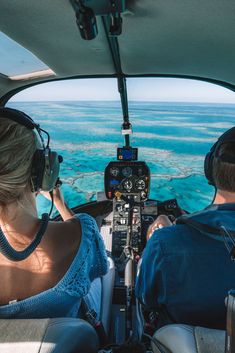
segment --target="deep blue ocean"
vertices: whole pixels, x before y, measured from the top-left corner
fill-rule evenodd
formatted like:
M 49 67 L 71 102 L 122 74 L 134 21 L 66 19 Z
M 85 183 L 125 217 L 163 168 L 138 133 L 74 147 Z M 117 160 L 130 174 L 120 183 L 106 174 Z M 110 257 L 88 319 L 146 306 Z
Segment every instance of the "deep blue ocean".
M 139 160 L 145 160 L 151 171 L 151 198 L 162 200 L 177 198 L 181 207 L 191 212 L 202 209 L 211 202 L 214 190 L 208 185 L 203 172 L 204 157 L 219 135 L 235 124 L 235 105 L 229 104 L 171 103 L 145 102 L 129 102 L 130 117 L 133 127 L 133 134 L 131 138 L 131 146 L 139 148 Z M 103 172 L 109 161 L 116 159 L 116 148 L 123 145 L 123 137 L 121 133 L 122 116 L 120 102 L 101 101 L 103 102 L 89 101 L 79 102 L 75 101 L 67 102 L 12 102 L 7 105 L 23 110 L 51 134 L 51 147 L 59 152 L 64 159 L 61 169 L 62 188 L 67 202 L 71 207 L 80 204 L 96 199 L 96 191 L 104 191 L 103 178 Z M 38 198 L 39 213 L 47 211 L 49 206 L 46 200 Z

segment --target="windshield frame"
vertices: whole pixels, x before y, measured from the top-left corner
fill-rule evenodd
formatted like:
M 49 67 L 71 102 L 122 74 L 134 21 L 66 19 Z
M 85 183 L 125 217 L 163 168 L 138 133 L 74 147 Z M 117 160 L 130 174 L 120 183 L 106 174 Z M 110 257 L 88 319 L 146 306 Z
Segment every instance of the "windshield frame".
M 4 107 L 11 98 L 18 93 L 28 88 L 50 82 L 59 81 L 74 80 L 78 79 L 80 80 L 85 79 L 116 78 L 118 81 L 118 74 L 112 75 L 91 75 L 77 76 L 61 78 L 52 78 L 39 81 L 35 82 L 28 83 L 24 85 L 11 90 L 5 94 L 0 98 L 0 107 Z M 210 78 L 193 76 L 181 75 L 166 74 L 138 75 L 124 75 L 123 73 L 123 78 L 166 78 L 179 78 L 192 80 L 196 80 L 213 84 L 223 87 L 235 92 L 235 85 L 230 84 L 227 82 L 214 79 Z M 118 84 L 117 89 L 118 91 Z

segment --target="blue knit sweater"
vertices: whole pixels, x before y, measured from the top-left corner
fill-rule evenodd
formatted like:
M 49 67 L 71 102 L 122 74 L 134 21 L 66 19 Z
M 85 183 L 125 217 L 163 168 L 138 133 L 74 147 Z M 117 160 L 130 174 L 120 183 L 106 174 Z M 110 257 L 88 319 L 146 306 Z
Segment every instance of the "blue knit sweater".
M 107 272 L 107 258 L 105 248 L 96 223 L 92 217 L 86 214 L 79 214 L 74 216 L 80 220 L 82 231 L 81 243 L 78 251 L 72 263 L 62 279 L 58 282 L 56 286 L 29 298 L 6 305 L 0 306 L 0 318 L 38 318 L 61 317 L 77 317 L 81 302 L 81 298 L 88 294 L 92 280 L 103 275 Z

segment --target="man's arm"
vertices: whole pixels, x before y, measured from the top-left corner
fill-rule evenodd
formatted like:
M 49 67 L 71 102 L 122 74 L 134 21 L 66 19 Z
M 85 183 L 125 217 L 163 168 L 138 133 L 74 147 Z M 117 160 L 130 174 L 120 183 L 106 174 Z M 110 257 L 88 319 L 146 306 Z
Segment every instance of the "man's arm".
M 156 231 L 148 242 L 143 254 L 142 261 L 137 278 L 135 293 L 140 302 L 150 308 L 157 308 L 159 304 L 162 300 L 165 295 L 166 284 L 164 278 L 164 263 L 163 265 L 164 259 L 163 254 L 157 232 Z

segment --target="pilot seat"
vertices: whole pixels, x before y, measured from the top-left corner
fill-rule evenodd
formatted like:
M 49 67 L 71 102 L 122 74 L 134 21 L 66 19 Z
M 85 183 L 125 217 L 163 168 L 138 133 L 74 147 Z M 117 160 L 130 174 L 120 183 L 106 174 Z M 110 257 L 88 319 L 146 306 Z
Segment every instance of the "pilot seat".
M 156 331 L 153 337 L 152 345 L 152 349 L 154 353 L 224 353 L 225 349 L 225 331 L 221 330 L 211 329 L 180 324 L 172 324 L 163 327 Z

